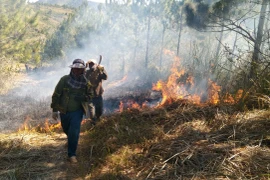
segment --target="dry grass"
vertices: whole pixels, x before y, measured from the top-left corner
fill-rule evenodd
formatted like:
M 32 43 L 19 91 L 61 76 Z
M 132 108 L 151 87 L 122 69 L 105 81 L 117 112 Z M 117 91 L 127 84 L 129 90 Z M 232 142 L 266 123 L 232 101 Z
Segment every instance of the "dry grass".
M 20 71 L 21 68 L 19 63 L 15 63 L 10 59 L 4 57 L 0 57 L 1 64 L 0 65 L 0 78 L 1 76 L 0 83 L 0 95 L 6 94 L 9 90 L 17 86 L 17 82 L 22 79 L 23 79 L 24 76 Z
M 10 94 L 1 96 L 0 99 L 1 103 L 0 104 L 0 132 L 7 133 L 16 131 L 20 129 L 20 128 L 24 130 L 25 126 L 29 129 L 29 128 L 36 127 L 40 124 L 41 124 L 47 120 L 51 121 L 51 112 L 49 99 L 39 100 L 34 99 L 33 97 L 27 96 L 18 96 L 12 94 L 12 93 Z
M 256 110 L 245 112 L 238 111 L 232 106 L 194 106 L 180 101 L 157 109 L 133 109 L 105 117 L 94 127 L 87 121 L 83 122 L 78 151 L 78 157 L 79 163 L 74 167 L 66 161 L 65 137 L 57 127 L 40 130 L 41 125 L 37 128 L 13 133 L 0 135 L 0 179 L 97 179 L 101 180 L 132 179 L 154 179 L 158 180 L 171 179 L 270 179 L 270 153 L 269 144 L 270 140 L 269 131 L 270 123 L 269 119 L 270 115 L 269 110 Z

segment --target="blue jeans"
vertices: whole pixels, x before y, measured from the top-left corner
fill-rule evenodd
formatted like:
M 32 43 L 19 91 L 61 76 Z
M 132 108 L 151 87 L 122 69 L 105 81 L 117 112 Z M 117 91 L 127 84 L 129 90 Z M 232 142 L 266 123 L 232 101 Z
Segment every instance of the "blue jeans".
M 68 155 L 69 157 L 74 156 L 76 156 L 76 152 L 78 144 L 80 132 L 80 129 L 83 116 L 83 110 L 82 109 L 72 112 L 67 112 L 66 114 L 60 113 L 61 123 L 62 128 L 64 132 L 67 136 L 68 140 Z

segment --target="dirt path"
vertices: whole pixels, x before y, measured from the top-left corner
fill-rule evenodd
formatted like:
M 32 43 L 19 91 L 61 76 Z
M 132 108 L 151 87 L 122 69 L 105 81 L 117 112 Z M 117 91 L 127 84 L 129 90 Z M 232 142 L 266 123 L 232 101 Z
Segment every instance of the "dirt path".
M 81 142 L 79 140 L 78 150 L 77 148 L 78 159 L 78 163 L 74 164 L 73 164 L 68 161 L 67 152 L 67 144 L 66 135 L 62 133 L 60 134 L 56 134 L 52 136 L 52 144 L 55 143 L 54 147 L 50 148 L 49 148 L 47 153 L 51 153 L 51 161 L 50 163 L 55 165 L 55 173 L 51 174 L 50 178 L 61 179 L 72 179 L 77 180 L 90 178 L 90 175 L 89 175 L 85 177 L 86 172 L 89 172 L 91 167 L 91 162 L 86 160 L 87 159 L 82 159 L 82 157 L 80 157 L 81 146 Z
M 84 164 L 79 162 L 75 165 L 70 163 L 67 158 L 66 135 L 62 133 L 51 133 L 53 134 L 40 133 L 25 131 L 9 134 L 0 134 L 0 146 L 1 144 L 0 153 L 0 163 L 1 161 L 0 170 L 0 179 L 3 179 L 12 177 L 16 179 L 85 179 L 85 177 L 80 177 L 81 173 L 86 171 L 89 166 L 85 160 Z

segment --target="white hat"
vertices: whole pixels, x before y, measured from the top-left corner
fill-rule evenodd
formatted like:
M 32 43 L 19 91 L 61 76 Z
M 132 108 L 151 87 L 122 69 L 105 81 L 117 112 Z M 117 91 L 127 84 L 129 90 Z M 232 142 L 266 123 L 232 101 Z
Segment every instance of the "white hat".
M 80 59 L 75 59 L 73 62 L 73 64 L 68 67 L 72 68 L 86 68 L 84 61 Z

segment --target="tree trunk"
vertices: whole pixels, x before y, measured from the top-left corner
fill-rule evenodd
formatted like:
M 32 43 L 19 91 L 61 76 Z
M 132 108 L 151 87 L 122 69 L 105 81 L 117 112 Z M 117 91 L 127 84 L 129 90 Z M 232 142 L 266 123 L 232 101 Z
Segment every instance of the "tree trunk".
M 266 18 L 265 26 L 263 34 L 264 32 L 265 36 L 268 36 L 266 37 L 265 37 L 261 45 L 261 51 L 265 53 L 267 45 L 265 44 L 268 43 L 270 45 L 269 40 L 269 25 L 270 19 L 268 18 Z M 268 15 L 269 17 L 270 9 L 270 0 L 268 3 Z M 268 45 L 268 47 L 270 51 L 270 46 L 269 47 Z M 266 40 L 267 38 L 268 42 Z M 267 17 L 267 14 L 266 15 Z
M 138 42 L 138 31 L 137 26 L 138 28 L 138 24 L 139 23 L 135 22 L 135 27 L 137 28 L 134 28 L 135 43 L 135 45 L 133 53 L 133 62 L 135 62 L 137 57 Z
M 182 26 L 183 22 L 182 24 L 183 20 L 182 21 L 183 13 L 183 8 L 181 8 L 181 11 L 179 25 L 179 32 L 178 36 L 177 49 L 177 55 L 179 58 L 180 48 L 180 42 L 181 40 L 182 28 L 183 30 Z
M 230 71 L 231 70 L 233 69 L 233 64 L 235 63 L 234 61 L 235 57 L 234 53 L 236 48 L 236 44 L 238 39 L 238 33 L 236 33 L 233 46 L 231 54 L 229 54 L 229 58 L 230 58 L 228 63 L 229 63 L 228 67 Z M 230 77 L 231 72 L 229 71 L 228 70 L 225 80 L 225 82 L 228 82 L 231 76 Z M 226 85 L 229 86 L 229 84 Z
M 254 51 L 252 56 L 251 67 L 249 75 L 249 79 L 250 78 L 254 79 L 256 77 L 256 73 L 258 68 L 259 60 L 260 49 L 262 41 L 263 33 L 264 24 L 265 20 L 266 11 L 268 0 L 263 0 L 261 8 L 259 20 L 257 34 L 254 44 Z
M 236 46 L 236 43 L 238 38 L 238 34 L 237 32 L 235 38 L 232 51 L 232 55 L 234 55 L 235 50 Z
M 148 56 L 149 52 L 149 48 L 150 34 L 150 13 L 148 17 L 147 28 L 147 32 L 146 47 L 145 62 L 145 68 L 149 67 L 148 66 L 148 58 L 149 54 Z
M 223 25 L 220 33 L 219 41 L 216 52 L 215 59 L 215 66 L 218 60 L 218 58 L 220 51 L 222 41 L 223 37 L 224 27 Z
M 213 62 L 212 60 L 214 66 L 212 67 L 212 71 L 215 75 L 218 66 L 216 65 L 218 65 L 219 55 L 221 47 L 222 40 L 223 38 L 224 26 L 222 26 L 222 27 L 218 41 L 218 43 L 215 56 L 213 60 Z
M 162 63 L 163 55 L 162 57 L 163 53 L 164 43 L 164 38 L 166 29 L 166 25 L 164 22 L 163 24 L 162 39 L 161 45 L 160 56 L 160 60 L 159 65 L 161 69 L 162 65 Z

